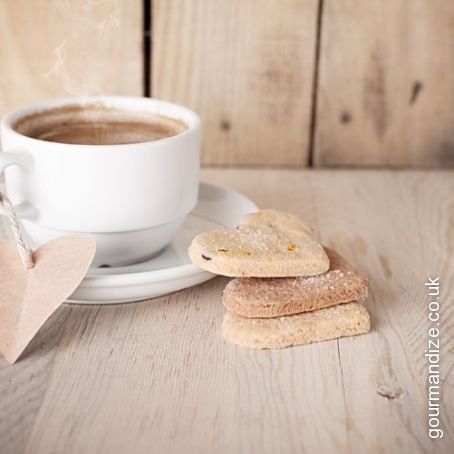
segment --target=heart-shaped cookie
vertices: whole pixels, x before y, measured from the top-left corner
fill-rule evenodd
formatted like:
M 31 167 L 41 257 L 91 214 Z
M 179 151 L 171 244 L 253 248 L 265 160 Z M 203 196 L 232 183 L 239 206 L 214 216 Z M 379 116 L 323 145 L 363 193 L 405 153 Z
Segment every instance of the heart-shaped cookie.
M 223 294 L 223 303 L 229 311 L 246 318 L 271 318 L 317 310 L 327 307 L 349 302 L 364 300 L 368 294 L 368 281 L 363 277 L 342 257 L 336 252 L 328 248 L 325 248 L 330 261 L 330 271 L 317 276 L 285 278 L 237 278 L 230 281 L 225 288 Z
M 315 239 L 310 228 L 300 219 L 294 215 L 274 210 L 267 209 L 245 216 L 237 230 L 217 230 L 201 234 L 194 238 L 189 248 L 189 256 L 193 262 L 202 268 L 213 273 L 233 277 L 288 277 L 317 275 L 328 271 L 330 265 L 328 257 L 324 249 Z
M 34 252 L 34 266 L 28 270 L 24 265 L 18 253 L 17 246 L 14 241 L 4 239 L 0 240 L 0 350 L 10 364 L 15 362 L 39 329 L 52 314 L 74 291 L 85 275 L 93 259 L 96 248 L 96 242 L 91 236 L 83 234 L 75 234 L 58 238 L 44 245 Z
M 325 308 L 315 311 L 273 318 L 246 318 L 228 311 L 223 321 L 222 330 L 223 336 L 226 341 L 246 348 L 263 349 L 274 349 L 317 342 L 366 333 L 370 331 L 370 316 L 366 308 L 356 301 Z

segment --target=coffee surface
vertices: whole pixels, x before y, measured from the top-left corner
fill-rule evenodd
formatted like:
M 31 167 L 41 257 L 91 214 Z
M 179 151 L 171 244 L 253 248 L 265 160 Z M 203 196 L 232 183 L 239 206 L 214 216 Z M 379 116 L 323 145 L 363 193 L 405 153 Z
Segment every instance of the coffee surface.
M 70 144 L 99 145 L 107 145 L 139 143 L 157 140 L 176 135 L 186 130 L 187 126 L 179 120 L 152 113 L 117 109 L 99 105 L 76 106 L 76 105 L 43 111 L 23 118 L 16 122 L 13 126 L 16 131 L 30 137 L 46 141 Z

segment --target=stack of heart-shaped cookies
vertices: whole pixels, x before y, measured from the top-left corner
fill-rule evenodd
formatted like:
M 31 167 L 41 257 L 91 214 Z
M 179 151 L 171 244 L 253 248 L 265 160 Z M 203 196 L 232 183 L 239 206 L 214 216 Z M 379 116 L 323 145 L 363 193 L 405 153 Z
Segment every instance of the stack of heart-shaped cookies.
M 189 249 L 189 255 L 192 261 L 207 271 L 234 278 L 226 287 L 223 294 L 223 302 L 228 311 L 223 322 L 223 336 L 228 341 L 248 348 L 280 348 L 365 333 L 370 330 L 370 315 L 359 302 L 368 296 L 368 281 L 356 272 L 339 254 L 319 244 L 308 226 L 295 215 L 274 210 L 263 210 L 246 216 L 236 230 L 217 230 L 199 235 L 194 239 Z

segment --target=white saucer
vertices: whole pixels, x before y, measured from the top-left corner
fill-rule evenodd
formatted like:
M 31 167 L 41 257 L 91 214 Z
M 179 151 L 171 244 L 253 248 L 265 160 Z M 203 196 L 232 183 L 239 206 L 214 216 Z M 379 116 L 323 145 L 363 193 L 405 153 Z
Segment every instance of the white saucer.
M 215 275 L 202 270 L 190 262 L 187 253 L 187 249 L 193 238 L 200 233 L 219 228 L 235 228 L 243 216 L 248 213 L 257 211 L 257 207 L 251 200 L 236 192 L 211 184 L 201 183 L 198 203 L 195 209 L 188 216 L 182 228 L 175 239 L 166 249 L 153 259 L 134 265 L 111 268 L 100 268 L 90 269 L 80 285 L 67 302 L 79 304 L 111 304 L 138 301 L 160 296 L 199 284 L 210 279 Z

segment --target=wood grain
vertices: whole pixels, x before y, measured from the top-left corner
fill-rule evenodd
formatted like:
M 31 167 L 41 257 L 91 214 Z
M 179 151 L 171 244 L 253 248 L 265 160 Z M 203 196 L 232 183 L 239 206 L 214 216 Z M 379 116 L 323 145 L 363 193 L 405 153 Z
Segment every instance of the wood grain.
M 374 1 L 346 0 L 335 1 L 325 0 L 323 8 L 320 57 L 314 162 L 318 166 L 454 166 L 454 79 L 450 76 L 454 70 L 454 54 L 451 47 L 454 37 L 454 3 L 445 1 L 405 0 Z
M 23 354 L 23 358 L 16 365 L 10 365 L 2 358 L 0 362 L 0 444 L 2 453 L 20 453 L 24 451 L 46 392 L 46 387 L 51 374 L 55 356 L 59 347 L 59 343 L 64 331 L 65 324 L 69 311 L 69 307 L 63 307 L 55 314 L 51 318 L 35 338 Z
M 125 2 L 114 0 L 89 1 L 85 0 L 33 0 L 2 0 L 0 4 L 0 59 L 2 66 L 0 73 L 0 117 L 8 111 L 43 98 L 63 95 L 118 94 L 141 95 L 143 90 L 142 21 L 142 0 L 132 0 Z
M 154 0 L 152 4 L 152 96 L 181 103 L 197 111 L 202 117 L 204 128 L 203 162 L 207 165 L 228 165 L 305 166 L 308 161 L 308 150 L 318 0 L 266 0 L 258 2 L 253 0 Z
M 238 189 L 254 199 L 260 206 L 291 210 L 315 226 L 323 242 L 339 251 L 356 267 L 370 278 L 371 296 L 366 304 L 373 318 L 373 331 L 367 335 L 276 351 L 250 351 L 223 343 L 220 330 L 224 310 L 219 298 L 228 279 L 218 278 L 197 287 L 142 303 L 114 306 L 67 306 L 40 333 L 22 361 L 12 367 L 0 360 L 0 441 L 7 452 L 48 453 L 155 453 L 304 453 L 321 452 L 452 453 L 454 446 L 454 304 L 454 183 L 453 172 L 309 171 L 210 169 L 203 172 L 204 180 Z M 427 277 L 438 275 L 441 281 L 442 396 L 441 409 L 444 438 L 433 442 L 427 436 L 427 365 L 428 296 L 424 284 Z

